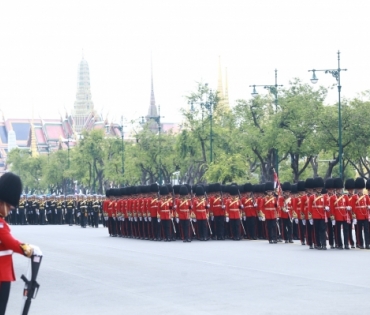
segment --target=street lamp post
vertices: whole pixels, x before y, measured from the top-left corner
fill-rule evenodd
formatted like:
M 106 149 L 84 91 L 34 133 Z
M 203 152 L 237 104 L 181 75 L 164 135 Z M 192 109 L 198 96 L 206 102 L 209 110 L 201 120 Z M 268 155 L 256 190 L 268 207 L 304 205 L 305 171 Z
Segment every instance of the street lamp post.
M 331 74 L 335 78 L 337 82 L 338 94 L 338 136 L 339 158 L 339 170 L 340 178 L 343 179 L 343 158 L 342 135 L 342 128 L 341 105 L 341 90 L 340 75 L 341 71 L 347 71 L 347 69 L 344 69 L 340 68 L 340 51 L 338 51 L 337 54 L 338 68 L 336 69 L 328 69 L 318 70 L 314 69 L 310 70 L 307 71 L 312 72 L 312 76 L 311 80 L 312 84 L 316 84 L 318 81 L 318 79 L 316 75 L 316 72 L 323 72 Z
M 263 87 L 263 88 L 268 90 L 274 95 L 275 99 L 274 101 L 275 105 L 275 114 L 277 113 L 278 105 L 278 87 L 282 87 L 284 85 L 278 85 L 277 82 L 277 69 L 275 69 L 275 84 L 273 85 L 251 85 L 249 86 L 254 88 L 253 89 L 251 95 L 255 98 L 258 94 L 256 87 Z M 274 168 L 277 174 L 278 174 L 279 163 L 278 158 L 278 149 L 275 148 L 274 151 L 274 159 L 273 157 L 274 164 Z

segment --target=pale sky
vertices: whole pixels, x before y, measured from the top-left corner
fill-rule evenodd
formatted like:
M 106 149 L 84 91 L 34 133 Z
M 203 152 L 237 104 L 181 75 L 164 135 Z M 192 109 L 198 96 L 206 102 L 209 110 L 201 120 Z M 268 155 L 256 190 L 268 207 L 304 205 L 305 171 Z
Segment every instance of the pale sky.
M 35 110 L 35 117 L 56 118 L 67 109 L 70 113 L 74 103 L 77 85 L 77 67 L 82 57 L 82 48 L 90 69 L 92 98 L 96 109 L 118 122 L 121 114 L 128 120 L 135 119 L 147 113 L 150 100 L 150 55 L 152 51 L 153 59 L 155 97 L 165 121 L 181 121 L 179 109 L 187 104 L 183 96 L 194 90 L 197 81 L 207 82 L 213 90 L 217 88 L 218 68 L 218 56 L 221 56 L 222 67 L 228 69 L 230 103 L 235 106 L 235 99 L 250 99 L 250 84 L 274 84 L 274 68 L 278 69 L 278 83 L 287 86 L 291 78 L 298 77 L 309 83 L 310 75 L 308 69 L 337 68 L 337 49 L 341 51 L 341 66 L 349 70 L 342 73 L 342 95 L 351 98 L 360 92 L 370 88 L 370 46 L 368 42 L 370 26 L 370 1 L 318 0 L 305 1 L 301 0 L 191 0 L 77 1 L 0 1 L 0 108 L 7 118 L 23 118 L 32 116 L 32 105 Z M 318 73 L 319 83 L 328 86 L 336 82 L 329 74 Z M 336 89 L 330 92 L 328 101 L 334 102 L 338 99 Z

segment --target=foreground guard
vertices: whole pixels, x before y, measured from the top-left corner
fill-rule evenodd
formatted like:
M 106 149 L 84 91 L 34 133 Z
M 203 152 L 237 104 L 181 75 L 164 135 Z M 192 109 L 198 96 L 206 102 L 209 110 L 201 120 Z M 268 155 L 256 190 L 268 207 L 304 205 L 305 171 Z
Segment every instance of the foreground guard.
M 0 315 L 5 314 L 7 304 L 10 290 L 11 282 L 15 281 L 15 277 L 12 258 L 13 251 L 14 252 L 30 257 L 34 254 L 34 246 L 22 243 L 12 237 L 9 226 L 7 224 L 4 219 L 8 214 L 11 208 L 17 206 L 19 202 L 21 191 L 22 193 L 22 184 L 19 177 L 11 173 L 6 173 L 0 177 Z

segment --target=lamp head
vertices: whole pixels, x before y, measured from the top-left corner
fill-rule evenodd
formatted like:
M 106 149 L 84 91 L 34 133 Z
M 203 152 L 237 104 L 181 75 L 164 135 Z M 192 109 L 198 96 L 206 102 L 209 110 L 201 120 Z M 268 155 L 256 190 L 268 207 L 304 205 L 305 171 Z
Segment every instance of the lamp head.
M 315 70 L 312 70 L 313 74 L 311 79 L 310 79 L 312 84 L 316 84 L 318 81 L 318 79 L 316 75 Z
M 254 84 L 253 89 L 252 93 L 251 94 L 253 98 L 254 96 L 254 98 L 258 96 L 258 93 Z

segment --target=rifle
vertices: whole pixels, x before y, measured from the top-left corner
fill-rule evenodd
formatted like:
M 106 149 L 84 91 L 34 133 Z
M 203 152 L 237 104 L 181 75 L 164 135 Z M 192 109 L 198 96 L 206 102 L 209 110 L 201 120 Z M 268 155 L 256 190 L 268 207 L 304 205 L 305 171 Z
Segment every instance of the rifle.
M 213 235 L 212 230 L 210 225 L 208 216 L 206 214 L 206 219 L 209 229 L 211 235 Z M 205 200 L 208 205 L 208 196 L 206 192 L 204 191 L 205 196 Z
M 242 222 L 242 218 L 240 214 L 239 217 L 240 215 L 240 222 L 244 232 L 244 235 L 247 235 L 243 224 Z M 241 196 L 239 189 L 240 188 L 237 189 L 240 202 L 241 202 L 242 199 Z
M 31 272 L 31 279 L 29 280 L 23 275 L 22 274 L 21 278 L 25 283 L 24 292 L 23 290 L 23 295 L 25 298 L 25 303 L 21 314 L 23 315 L 27 315 L 29 311 L 31 304 L 32 299 L 35 299 L 37 295 L 40 286 L 38 282 L 36 281 L 39 270 L 43 255 L 42 254 L 41 250 L 37 247 L 34 248 L 34 253 L 31 257 L 31 271 L 29 267 L 27 274 L 28 273 Z

